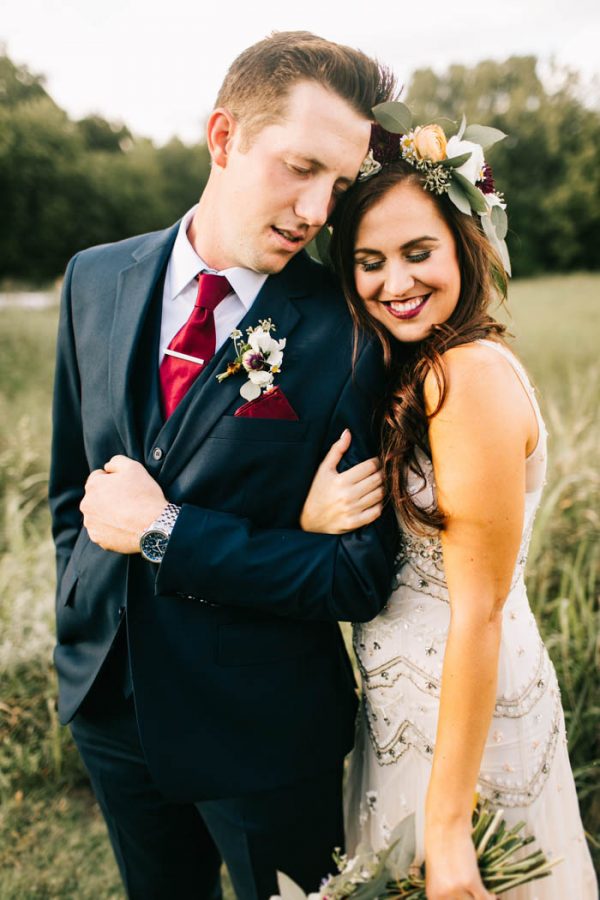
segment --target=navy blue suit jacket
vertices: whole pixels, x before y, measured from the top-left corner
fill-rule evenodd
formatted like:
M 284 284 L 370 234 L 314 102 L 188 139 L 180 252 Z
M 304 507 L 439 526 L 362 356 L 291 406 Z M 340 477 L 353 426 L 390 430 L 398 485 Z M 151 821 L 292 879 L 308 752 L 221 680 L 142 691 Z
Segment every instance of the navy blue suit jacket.
M 184 800 L 224 797 L 290 784 L 333 766 L 352 746 L 356 703 L 355 684 L 337 621 L 367 621 L 381 610 L 389 594 L 396 544 L 395 522 L 389 511 L 373 525 L 342 537 L 301 532 L 298 517 L 318 463 L 346 426 L 353 432 L 352 446 L 344 462 L 348 466 L 377 452 L 373 410 L 383 386 L 383 372 L 377 347 L 365 342 L 353 372 L 351 322 L 341 294 L 328 272 L 302 252 L 280 274 L 269 277 L 240 329 L 269 316 L 287 342 L 279 384 L 299 416 L 299 422 L 235 417 L 242 375 L 218 382 L 215 376 L 235 356 L 232 341 L 227 341 L 165 424 L 160 415 L 157 372 L 157 340 L 160 324 L 161 281 L 178 228 L 83 251 L 70 261 L 65 277 L 58 339 L 50 497 L 58 564 L 56 664 L 60 687 L 59 710 L 62 722 L 72 719 L 92 685 L 114 641 L 125 609 L 137 717 L 143 746 L 155 779 L 170 796 Z M 172 502 L 184 506 L 159 568 L 141 559 L 103 550 L 89 540 L 78 508 L 88 473 L 119 453 L 142 462 Z

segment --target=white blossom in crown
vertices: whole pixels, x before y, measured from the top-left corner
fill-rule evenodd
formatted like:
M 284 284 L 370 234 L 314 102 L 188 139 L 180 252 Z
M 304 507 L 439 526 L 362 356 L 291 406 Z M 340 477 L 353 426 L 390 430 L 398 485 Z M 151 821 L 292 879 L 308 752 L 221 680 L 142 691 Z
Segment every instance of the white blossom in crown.
M 455 158 L 470 152 L 470 157 L 460 166 L 454 170 L 467 178 L 470 183 L 474 185 L 481 179 L 481 175 L 485 162 L 484 153 L 483 149 L 480 145 L 467 140 L 460 140 L 457 136 L 453 136 L 448 140 L 447 147 L 447 152 L 448 158 Z

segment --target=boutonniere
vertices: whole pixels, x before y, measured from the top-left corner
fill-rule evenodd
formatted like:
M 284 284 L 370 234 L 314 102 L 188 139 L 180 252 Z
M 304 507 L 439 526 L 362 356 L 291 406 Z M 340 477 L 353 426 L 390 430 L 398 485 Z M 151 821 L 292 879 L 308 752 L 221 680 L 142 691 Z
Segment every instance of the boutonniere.
M 255 399 L 264 391 L 272 389 L 275 375 L 280 372 L 283 359 L 283 350 L 286 344 L 286 338 L 276 340 L 270 333 L 276 331 L 276 327 L 270 319 L 260 320 L 257 327 L 246 328 L 246 339 L 238 328 L 231 333 L 237 355 L 234 361 L 228 364 L 226 371 L 215 376 L 219 382 L 243 370 L 247 373 L 248 380 L 241 386 L 240 393 L 247 402 Z

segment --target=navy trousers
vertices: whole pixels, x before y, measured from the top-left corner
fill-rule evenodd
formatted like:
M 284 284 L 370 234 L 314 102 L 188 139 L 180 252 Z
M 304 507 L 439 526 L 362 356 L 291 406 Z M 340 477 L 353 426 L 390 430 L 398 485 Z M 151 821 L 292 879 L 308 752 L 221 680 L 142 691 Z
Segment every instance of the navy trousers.
M 92 696 L 71 724 L 72 733 L 89 774 L 98 801 L 107 824 L 109 836 L 128 896 L 132 900 L 218 900 L 221 896 L 220 875 L 221 861 L 225 862 L 238 900 L 266 900 L 277 891 L 276 870 L 282 870 L 308 891 L 317 889 L 323 877 L 333 870 L 332 851 L 343 844 L 342 789 L 342 765 L 311 780 L 274 790 L 245 796 L 185 804 L 171 802 L 157 789 L 147 768 L 140 743 L 132 697 L 126 698 L 117 688 L 109 705 Z

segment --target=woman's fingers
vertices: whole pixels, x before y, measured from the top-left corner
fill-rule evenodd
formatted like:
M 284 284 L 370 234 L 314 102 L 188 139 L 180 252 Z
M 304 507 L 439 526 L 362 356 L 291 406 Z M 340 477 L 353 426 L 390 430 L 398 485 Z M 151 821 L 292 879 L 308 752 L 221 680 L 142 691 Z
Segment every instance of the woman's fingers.
M 381 470 L 371 475 L 356 483 L 350 484 L 345 484 L 344 488 L 347 492 L 348 497 L 354 501 L 359 502 L 375 490 L 382 488 L 383 484 L 383 478 Z
M 381 516 L 383 508 L 382 503 L 376 503 L 368 508 L 358 511 L 348 512 L 341 516 L 335 533 L 347 533 L 369 525 Z
M 337 467 L 350 446 L 351 442 L 351 432 L 346 428 L 342 433 L 339 439 L 335 441 L 321 463 L 321 467 L 337 473 Z
M 368 509 L 377 504 L 382 504 L 385 494 L 383 487 L 378 487 L 376 488 L 360 498 L 360 505 L 361 509 Z
M 349 484 L 356 484 L 368 477 L 380 471 L 380 463 L 378 457 L 373 457 L 358 464 L 340 474 L 340 477 Z
M 375 521 L 381 516 L 383 510 L 383 506 L 380 502 L 375 504 L 366 509 L 356 517 L 360 522 L 353 528 L 363 527 Z

